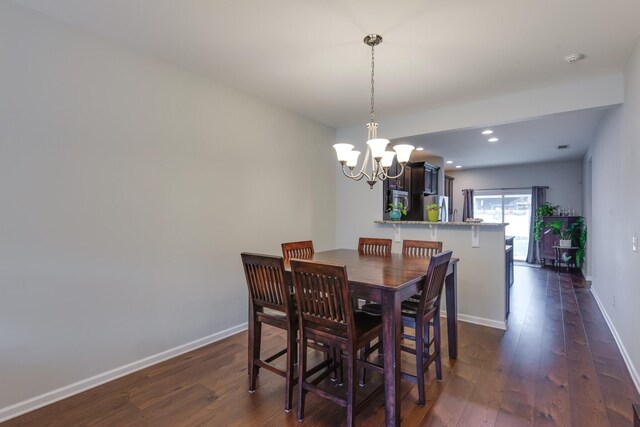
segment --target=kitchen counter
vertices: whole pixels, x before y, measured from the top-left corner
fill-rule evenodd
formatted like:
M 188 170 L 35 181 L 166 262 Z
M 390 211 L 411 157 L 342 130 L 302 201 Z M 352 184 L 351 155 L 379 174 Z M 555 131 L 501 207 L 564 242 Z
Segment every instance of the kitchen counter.
M 381 224 L 393 224 L 397 225 L 404 224 L 427 225 L 454 226 L 491 226 L 496 227 L 509 225 L 505 223 L 473 222 L 447 222 L 411 221 L 406 221 L 400 220 L 396 221 L 388 220 L 378 220 L 374 223 Z

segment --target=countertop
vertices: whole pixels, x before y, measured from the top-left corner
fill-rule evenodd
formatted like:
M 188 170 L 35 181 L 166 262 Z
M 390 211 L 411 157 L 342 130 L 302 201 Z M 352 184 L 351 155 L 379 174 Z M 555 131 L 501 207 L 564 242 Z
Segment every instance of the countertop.
M 497 227 L 503 227 L 509 224 L 507 223 L 496 223 L 482 222 L 478 223 L 470 222 L 440 222 L 418 221 L 406 221 L 400 220 L 396 221 L 390 220 L 378 220 L 374 223 L 381 224 L 394 224 L 398 225 L 407 224 L 428 225 L 451 226 L 479 226 L 484 227 L 488 226 Z

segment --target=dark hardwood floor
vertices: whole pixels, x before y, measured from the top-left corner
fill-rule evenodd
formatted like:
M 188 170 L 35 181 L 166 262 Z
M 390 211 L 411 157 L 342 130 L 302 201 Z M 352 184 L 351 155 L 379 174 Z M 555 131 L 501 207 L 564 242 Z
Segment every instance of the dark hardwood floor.
M 459 357 L 455 363 L 443 357 L 443 382 L 436 382 L 432 367 L 427 376 L 427 402 L 424 407 L 416 406 L 417 390 L 413 384 L 403 382 L 402 418 L 404 426 L 518 426 L 522 425 L 593 426 L 633 426 L 632 403 L 640 399 L 612 336 L 591 294 L 578 277 L 565 273 L 558 274 L 551 270 L 516 266 L 508 332 L 461 322 L 459 328 Z M 263 426 L 299 425 L 293 412 L 284 413 L 284 379 L 267 371 L 261 371 L 256 394 L 248 394 L 247 357 L 247 336 L 245 332 L 8 421 L 1 426 L 180 426 L 184 425 L 239 426 Z M 338 426 L 346 418 L 344 409 L 309 393 L 303 426 Z M 383 401 L 381 395 L 355 418 L 359 425 L 384 425 Z M 266 329 L 265 352 L 285 347 L 284 335 L 274 329 Z M 371 379 L 361 394 L 365 394 L 380 383 L 380 376 L 370 375 Z M 413 370 L 411 358 L 405 354 L 402 365 Z M 445 329 L 443 354 L 447 354 Z

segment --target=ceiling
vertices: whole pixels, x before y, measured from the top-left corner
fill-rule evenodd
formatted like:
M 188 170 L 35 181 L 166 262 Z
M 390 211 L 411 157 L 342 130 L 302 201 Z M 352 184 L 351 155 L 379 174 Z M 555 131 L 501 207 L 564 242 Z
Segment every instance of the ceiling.
M 396 143 L 409 143 L 417 147 L 422 147 L 425 151 L 414 151 L 410 161 L 423 161 L 434 155 L 454 162 L 445 166 L 445 170 L 452 170 L 459 164 L 465 169 L 502 165 L 566 160 L 582 158 L 586 152 L 606 108 L 595 108 L 550 115 L 525 121 L 486 127 L 428 134 L 392 141 Z M 568 149 L 558 150 L 557 145 L 569 145 Z M 494 132 L 490 135 L 483 135 L 482 131 L 488 129 Z M 494 136 L 500 140 L 494 143 L 487 140 Z
M 460 0 L 456 1 L 434 0 L 318 0 L 314 1 L 284 0 L 256 1 L 226 0 L 13 0 L 19 3 L 139 50 L 174 63 L 333 127 L 368 122 L 370 50 L 361 42 L 365 34 L 373 32 L 381 33 L 385 40 L 376 50 L 376 110 L 379 120 L 469 101 L 621 71 L 640 32 L 640 2 L 636 0 Z M 569 65 L 562 58 L 572 52 L 583 52 L 588 58 Z M 515 144 L 506 136 L 500 146 Z M 465 152 L 451 152 L 459 158 L 465 161 Z M 499 130 L 507 135 L 509 125 Z

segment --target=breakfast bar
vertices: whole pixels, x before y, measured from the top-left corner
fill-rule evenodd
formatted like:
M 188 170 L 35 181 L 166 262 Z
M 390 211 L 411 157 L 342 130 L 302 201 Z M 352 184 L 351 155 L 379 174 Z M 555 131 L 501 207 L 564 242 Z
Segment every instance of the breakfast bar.
M 402 239 L 408 239 L 442 241 L 444 250 L 452 250 L 460 262 L 457 275 L 458 309 L 458 320 L 501 329 L 507 329 L 506 291 L 505 280 L 507 269 L 505 258 L 505 231 L 506 223 L 437 222 L 421 221 L 396 221 L 385 220 L 374 222 L 378 237 L 394 238 L 394 250 L 400 251 Z

